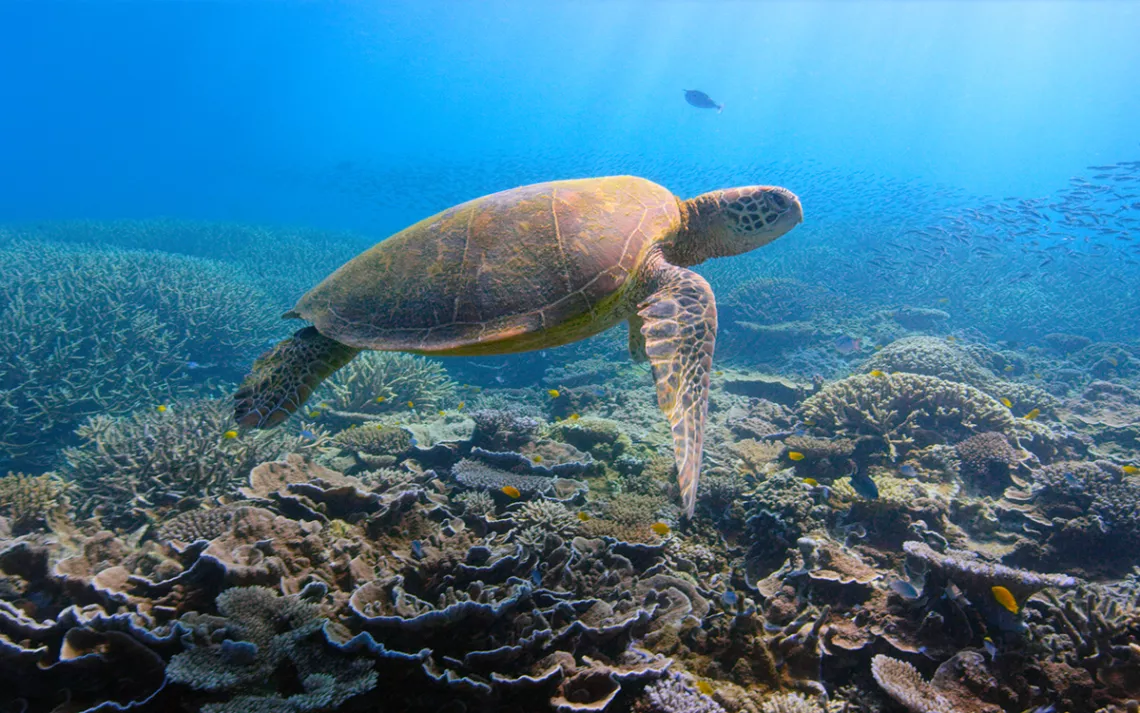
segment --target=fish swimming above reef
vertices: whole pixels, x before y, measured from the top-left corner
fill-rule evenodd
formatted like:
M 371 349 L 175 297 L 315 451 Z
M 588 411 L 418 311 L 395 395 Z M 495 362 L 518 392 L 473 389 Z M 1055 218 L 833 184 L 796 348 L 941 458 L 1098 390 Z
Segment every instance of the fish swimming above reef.
M 705 92 L 698 90 L 689 90 L 685 90 L 685 100 L 691 105 L 698 108 L 711 109 L 716 109 L 718 114 L 723 111 L 724 105 L 716 103 Z
M 873 500 L 879 498 L 879 492 L 877 486 L 872 478 L 864 472 L 860 471 L 850 476 L 850 484 L 855 491 L 864 498 Z
M 802 205 L 794 194 L 781 187 L 750 186 L 717 190 L 682 201 L 661 185 L 631 175 L 550 182 L 520 187 L 469 201 L 428 218 L 388 238 L 348 262 L 307 293 L 285 316 L 312 322 L 258 358 L 234 396 L 234 418 L 244 428 L 269 428 L 281 423 L 302 406 L 319 384 L 364 350 L 399 351 L 438 356 L 483 356 L 535 351 L 580 341 L 627 321 L 631 358 L 651 365 L 659 404 L 670 424 L 683 508 L 690 518 L 695 508 L 717 325 L 715 297 L 707 280 L 687 268 L 711 258 L 743 254 L 773 241 L 803 221 Z
M 835 339 L 833 343 L 837 351 L 843 354 L 857 353 L 861 351 L 861 339 L 859 338 L 844 335 Z

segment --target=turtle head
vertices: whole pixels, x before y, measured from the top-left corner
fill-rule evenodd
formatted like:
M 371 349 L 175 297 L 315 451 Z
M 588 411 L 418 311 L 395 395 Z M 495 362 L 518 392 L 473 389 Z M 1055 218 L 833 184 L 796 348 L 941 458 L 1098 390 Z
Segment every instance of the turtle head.
M 713 257 L 723 257 L 741 254 L 769 243 L 792 229 L 803 220 L 802 207 L 799 200 L 792 192 L 780 187 L 768 186 L 749 186 L 712 191 L 682 202 L 682 227 L 674 239 L 664 246 L 665 257 L 671 263 L 683 266 L 694 265 Z

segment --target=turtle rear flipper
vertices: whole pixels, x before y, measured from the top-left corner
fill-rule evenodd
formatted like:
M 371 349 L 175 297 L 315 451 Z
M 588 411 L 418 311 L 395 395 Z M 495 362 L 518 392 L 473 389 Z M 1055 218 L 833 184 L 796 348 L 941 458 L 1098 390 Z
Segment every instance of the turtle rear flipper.
M 234 396 L 234 419 L 242 426 L 256 428 L 269 428 L 283 422 L 303 404 L 322 381 L 354 358 L 360 351 L 322 335 L 312 326 L 297 331 L 292 337 L 281 341 L 255 362 L 251 372 L 244 380 Z
M 670 422 L 682 501 L 687 517 L 693 518 L 703 447 L 704 424 L 707 411 L 710 373 L 717 329 L 717 317 L 715 299 L 709 284 L 698 274 L 680 267 L 665 265 L 656 276 L 656 290 L 639 307 L 638 316 L 643 320 L 641 331 L 644 336 L 644 348 L 650 362 L 656 383 L 659 406 Z

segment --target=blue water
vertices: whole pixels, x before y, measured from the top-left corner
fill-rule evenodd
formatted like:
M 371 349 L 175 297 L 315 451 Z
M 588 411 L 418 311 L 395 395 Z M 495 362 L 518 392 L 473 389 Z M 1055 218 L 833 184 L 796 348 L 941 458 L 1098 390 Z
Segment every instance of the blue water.
M 831 192 L 864 191 L 878 178 L 921 181 L 981 194 L 1035 196 L 1051 193 L 1086 166 L 1140 156 L 1137 138 L 1140 7 L 1126 2 L 903 2 L 813 3 L 699 2 L 471 3 L 429 1 L 369 3 L 3 3 L 0 18 L 0 221 L 163 216 L 352 228 L 381 235 L 456 201 L 531 180 L 662 167 L 654 177 L 684 194 L 718 186 L 717 166 L 762 163 L 874 174 L 834 183 Z M 376 177 L 372 194 L 336 191 L 336 167 L 347 165 Z M 684 88 L 701 88 L 727 107 L 722 115 L 696 110 L 681 101 Z M 667 167 L 707 169 L 703 187 L 672 177 Z M 809 212 L 841 196 L 820 195 Z

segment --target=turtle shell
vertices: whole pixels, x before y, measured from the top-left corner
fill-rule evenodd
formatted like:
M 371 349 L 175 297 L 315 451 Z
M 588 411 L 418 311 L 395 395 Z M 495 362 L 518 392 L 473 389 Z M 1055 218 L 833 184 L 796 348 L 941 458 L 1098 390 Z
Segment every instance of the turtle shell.
M 638 280 L 638 270 L 652 246 L 678 229 L 681 217 L 677 199 L 670 191 L 645 179 L 625 176 L 551 182 L 521 187 L 476 199 L 434 215 L 392 236 L 346 263 L 300 299 L 293 313 L 311 322 L 322 334 L 357 348 L 459 355 L 507 353 L 556 346 L 593 335 L 628 317 L 631 289 Z

